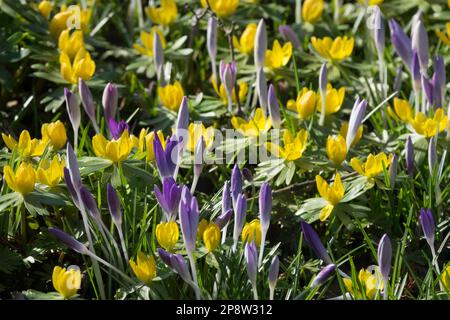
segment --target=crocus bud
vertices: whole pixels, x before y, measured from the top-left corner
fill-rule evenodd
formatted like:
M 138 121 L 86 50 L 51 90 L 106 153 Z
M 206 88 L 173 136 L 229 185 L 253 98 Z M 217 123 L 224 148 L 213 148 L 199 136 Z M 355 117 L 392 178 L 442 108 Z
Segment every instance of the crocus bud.
M 256 286 L 257 270 L 258 264 L 257 266 L 257 261 L 258 257 L 256 244 L 255 244 L 253 240 L 252 242 L 246 244 L 245 249 L 245 254 L 247 273 L 250 280 L 253 286 Z
M 100 213 L 96 202 L 92 194 L 86 187 L 82 186 L 80 190 L 80 195 L 81 203 L 82 201 L 84 207 L 91 216 L 98 221 L 102 220 L 101 219 Z
M 207 48 L 209 56 L 211 60 L 213 70 L 213 74 L 216 81 L 218 80 L 216 74 L 216 67 L 217 46 L 217 20 L 215 17 L 211 17 L 208 21 L 207 36 Z
M 322 103 L 321 110 L 321 114 L 319 122 L 319 125 L 323 126 L 324 125 L 326 109 L 326 96 L 328 80 L 327 77 L 327 66 L 325 62 L 321 67 L 320 69 L 319 80 L 319 87 L 321 98 Z
M 237 70 L 235 60 L 230 63 L 226 63 L 222 60 L 220 63 L 220 78 L 223 85 L 226 91 L 228 100 L 228 108 L 231 113 L 232 107 L 232 97 L 234 86 L 235 86 Z
M 128 123 L 124 120 L 120 120 L 118 123 L 114 118 L 110 118 L 108 122 L 108 126 L 110 130 L 111 135 L 114 139 L 118 140 L 121 136 L 124 131 L 127 130 L 129 131 L 129 127 Z
M 430 208 L 427 209 L 421 208 L 420 215 L 420 217 L 419 217 L 423 232 L 427 242 L 432 250 L 434 251 L 435 228 L 435 225 L 433 215 Z
M 390 165 L 389 167 L 389 171 L 390 185 L 391 189 L 394 189 L 395 183 L 397 176 L 398 159 L 397 154 L 394 154 Z
M 433 91 L 433 101 L 435 106 L 437 107 L 441 107 L 442 105 L 443 93 L 441 89 L 441 84 L 440 86 L 438 75 L 434 72 L 431 80 L 431 84 Z
M 232 203 L 230 189 L 230 184 L 228 180 L 226 180 L 224 185 L 222 195 L 222 214 L 226 213 L 228 211 L 232 208 Z
M 242 170 L 242 174 L 246 181 L 247 180 L 248 182 L 252 182 L 253 180 L 253 176 L 251 170 L 247 168 L 243 168 Z
M 381 239 L 378 246 L 377 255 L 378 259 L 378 263 L 380 270 L 380 272 L 384 279 L 387 280 L 389 276 L 391 265 L 392 249 L 391 242 L 387 234 L 384 234 Z
M 410 177 L 412 178 L 414 174 L 414 148 L 412 142 L 411 137 L 409 136 L 406 141 L 405 150 L 406 161 L 406 165 L 407 171 Z
M 411 66 L 412 58 L 413 53 L 411 47 L 411 41 L 409 37 L 405 33 L 398 23 L 394 19 L 390 19 L 389 22 L 390 31 L 391 39 L 393 45 L 397 53 L 401 58 L 408 70 L 411 70 Z
M 443 103 L 443 98 L 445 93 L 446 81 L 446 76 L 445 63 L 443 57 L 444 56 L 436 56 L 434 59 L 434 74 L 436 77 L 438 86 L 440 90 L 441 100 Z
M 203 154 L 206 147 L 205 141 L 202 135 L 198 140 L 195 148 L 194 159 L 194 176 L 196 177 L 200 177 L 204 165 L 203 158 Z
M 232 171 L 231 178 L 231 194 L 233 206 L 236 212 L 236 204 L 237 198 L 240 193 L 242 193 L 243 187 L 243 181 L 241 172 L 237 163 L 235 165 Z
M 269 268 L 269 272 L 268 279 L 269 285 L 272 289 L 273 290 L 275 289 L 279 274 L 279 260 L 278 256 L 275 256 L 272 260 Z
M 229 222 L 230 221 L 233 214 L 233 210 L 231 209 L 230 209 L 224 213 L 222 213 L 219 217 L 218 216 L 214 222 L 219 228 L 219 229 L 223 229 Z
M 328 264 L 328 265 L 324 267 L 314 279 L 311 284 L 311 288 L 315 288 L 320 286 L 324 284 L 328 279 L 329 278 L 334 274 L 336 267 L 334 264 Z
M 69 90 L 65 88 L 64 89 L 64 93 L 67 110 L 72 127 L 75 133 L 78 133 L 79 128 L 81 119 L 81 116 L 79 104 L 80 104 L 76 96 Z
M 419 20 L 413 27 L 412 38 L 412 50 L 418 53 L 421 71 L 424 76 L 427 72 L 429 56 L 429 52 L 428 37 L 423 21 Z
M 435 138 L 436 137 L 432 136 L 429 142 L 428 151 L 428 163 L 430 175 L 433 176 L 435 166 L 437 157 L 436 145 Z
M 120 200 L 115 190 L 112 185 L 108 183 L 107 186 L 107 202 L 109 211 L 113 220 L 116 225 L 116 226 L 120 226 L 122 223 L 122 212 L 120 202 Z
M 411 72 L 413 88 L 415 92 L 419 92 L 421 88 L 421 80 L 420 65 L 419 58 L 417 52 L 414 52 L 413 54 L 411 68 Z
M 385 46 L 385 31 L 384 22 L 381 13 L 381 11 L 378 6 L 374 6 L 375 10 L 374 13 L 374 17 L 375 27 L 373 31 L 373 33 L 375 44 L 377 51 L 379 57 L 383 57 Z
M 105 88 L 103 93 L 102 102 L 104 110 L 105 118 L 107 121 L 111 118 L 115 118 L 117 110 L 118 104 L 118 92 L 117 87 L 116 85 L 112 83 L 108 83 Z
M 430 105 L 433 105 L 434 103 L 434 89 L 432 84 L 430 80 L 426 77 L 422 75 L 421 78 L 421 82 L 422 88 L 425 94 L 427 100 Z
M 265 117 L 267 116 L 268 108 L 268 95 L 267 84 L 264 71 L 264 68 L 260 68 L 257 70 L 256 89 L 260 106 L 263 111 Z
M 402 68 L 401 66 L 396 69 L 396 76 L 394 82 L 393 88 L 394 92 L 400 92 L 402 84 Z
M 367 101 L 365 100 L 361 100 L 358 98 L 355 103 L 351 112 L 348 129 L 347 131 L 346 142 L 347 150 L 349 150 L 357 134 L 365 113 L 367 105 Z
M 178 138 L 183 137 L 183 145 L 188 142 L 186 138 L 184 138 L 183 132 L 184 133 L 188 130 L 189 122 L 189 110 L 188 97 L 184 96 L 181 103 L 178 113 L 177 119 L 175 127 L 175 134 Z
M 81 254 L 85 255 L 90 254 L 89 249 L 88 251 L 87 247 L 77 240 L 70 235 L 63 231 L 58 228 L 53 227 L 49 227 L 51 228 L 48 228 L 48 232 L 66 245 L 73 250 Z
M 294 47 L 299 50 L 301 50 L 301 46 L 300 41 L 297 35 L 293 29 L 289 26 L 287 25 L 283 25 L 279 27 L 279 31 L 285 41 L 287 41 L 291 42 Z
M 255 36 L 254 53 L 254 58 L 256 69 L 257 70 L 264 67 L 265 63 L 265 59 L 267 48 L 267 37 L 265 21 L 262 18 L 259 22 Z
M 164 53 L 162 43 L 159 34 L 155 31 L 153 35 L 153 54 L 155 66 L 157 73 L 158 80 L 160 81 L 164 78 L 162 74 L 162 70 L 164 62 Z
M 95 105 L 93 99 L 92 94 L 90 90 L 85 82 L 82 78 L 79 78 L 78 87 L 79 93 L 81 100 L 83 106 L 86 113 L 94 125 L 94 126 L 98 125 L 96 123 L 96 114 Z
M 154 187 L 154 193 L 157 200 L 159 204 L 163 210 L 166 216 L 167 221 L 173 221 L 176 219 L 178 211 L 180 199 L 181 199 L 181 187 L 178 186 L 173 178 L 174 177 L 168 177 L 163 179 L 162 193 L 156 184 Z
M 270 185 L 266 182 L 264 182 L 261 187 L 259 197 L 259 208 L 260 218 L 261 228 L 266 231 L 269 227 L 270 223 L 270 219 L 272 204 L 272 191 Z
M 272 122 L 272 124 L 275 129 L 279 129 L 281 127 L 281 123 L 280 108 L 277 97 L 276 96 L 275 90 L 272 84 L 269 86 L 268 97 L 269 115 L 270 115 Z
M 195 244 L 197 236 L 197 231 L 199 219 L 199 212 L 197 200 L 196 198 L 192 196 L 189 190 L 185 185 L 182 189 L 181 199 L 179 205 L 179 211 L 181 227 L 183 233 L 183 237 L 186 249 L 188 252 L 192 252 L 195 248 Z
M 67 162 L 66 166 L 70 174 L 69 174 L 71 182 L 75 191 L 79 190 L 80 189 L 82 185 L 82 181 L 79 169 L 77 158 L 72 147 L 70 143 L 67 143 L 67 148 L 66 152 L 67 158 Z
M 245 195 L 242 193 L 237 196 L 236 205 L 236 207 L 234 211 L 235 215 L 234 217 L 234 221 L 233 238 L 234 242 L 233 249 L 235 250 L 237 246 L 237 242 L 242 230 L 246 217 L 247 204 Z
M 64 168 L 64 179 L 66 183 L 67 187 L 67 188 L 73 200 L 74 204 L 78 207 L 79 207 L 79 198 L 77 193 L 72 183 L 72 179 L 70 175 L 70 172 L 68 168 Z
M 170 258 L 172 267 L 174 271 L 180 275 L 183 280 L 189 283 L 192 281 L 191 275 L 189 271 L 188 266 L 184 258 L 181 254 L 172 254 Z
M 173 176 L 178 159 L 176 150 L 174 151 L 178 144 L 178 139 L 174 136 L 170 137 L 166 144 L 166 148 L 164 150 L 157 134 L 155 132 L 153 143 L 156 164 L 162 181 L 163 179 L 169 177 L 173 177 Z
M 327 264 L 332 264 L 331 258 L 329 256 L 319 237 L 312 227 L 307 223 L 304 221 L 302 221 L 301 224 L 303 234 L 306 241 L 310 248 L 313 250 L 317 257 L 324 261 Z

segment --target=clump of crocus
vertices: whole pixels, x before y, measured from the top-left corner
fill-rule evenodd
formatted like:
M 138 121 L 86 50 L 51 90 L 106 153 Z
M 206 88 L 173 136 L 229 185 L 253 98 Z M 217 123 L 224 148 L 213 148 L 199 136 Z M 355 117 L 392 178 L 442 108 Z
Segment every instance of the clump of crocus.
M 166 216 L 166 221 L 174 221 L 177 216 L 179 203 L 181 198 L 181 193 L 182 187 L 178 186 L 173 178 L 169 176 L 163 179 L 162 189 L 161 191 L 157 185 L 154 186 L 154 192 L 157 200 L 159 204 L 163 210 Z

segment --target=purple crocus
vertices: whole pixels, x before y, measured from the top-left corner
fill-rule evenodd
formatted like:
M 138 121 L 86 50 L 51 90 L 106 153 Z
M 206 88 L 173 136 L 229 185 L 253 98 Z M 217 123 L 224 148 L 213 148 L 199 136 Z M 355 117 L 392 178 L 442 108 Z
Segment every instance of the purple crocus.
M 287 41 L 291 42 L 294 47 L 299 50 L 301 49 L 301 46 L 300 41 L 297 35 L 293 29 L 290 26 L 286 25 L 281 25 L 278 30 L 285 41 Z
M 383 57 L 385 46 L 385 31 L 384 22 L 382 16 L 381 11 L 378 6 L 374 6 L 375 9 L 374 16 L 375 27 L 373 31 L 373 35 L 377 52 L 379 57 Z
M 217 29 L 218 23 L 216 18 L 214 17 L 210 17 L 208 21 L 207 34 L 207 48 L 208 52 L 211 62 L 213 73 L 214 80 L 217 81 L 216 61 L 217 53 Z
M 259 208 L 261 227 L 263 230 L 267 230 L 269 228 L 270 222 L 270 217 L 272 206 L 272 191 L 270 185 L 266 182 L 264 182 L 261 187 L 259 197 Z
M 242 170 L 242 174 L 246 181 L 247 180 L 248 182 L 252 182 L 253 180 L 253 176 L 251 170 L 247 168 L 243 168 Z
M 366 109 L 367 105 L 367 101 L 363 99 L 364 100 L 359 100 L 359 96 L 355 102 L 355 103 L 351 112 L 348 129 L 346 139 L 347 150 L 349 150 L 351 145 L 353 142 L 357 134 L 359 128 L 362 122 Z
M 413 88 L 416 93 L 420 91 L 421 87 L 421 78 L 420 65 L 419 58 L 417 52 L 413 52 L 413 54 L 411 66 L 411 72 Z
M 391 242 L 387 234 L 384 234 L 381 239 L 378 246 L 377 255 L 378 259 L 378 263 L 380 270 L 380 272 L 384 279 L 386 283 L 389 276 L 391 265 L 392 249 Z
M 92 194 L 86 187 L 82 186 L 80 190 L 80 197 L 84 207 L 87 211 L 95 220 L 100 221 L 101 221 L 101 218 L 99 210 L 94 198 Z
M 238 165 L 236 163 L 232 171 L 231 178 L 231 194 L 233 206 L 236 212 L 236 203 L 238 195 L 243 192 L 243 181 L 241 172 Z
M 310 286 L 311 288 L 315 288 L 320 286 L 326 282 L 334 273 L 336 269 L 336 266 L 333 264 L 329 264 L 323 268 L 314 279 L 311 284 Z
M 78 133 L 79 128 L 81 119 L 80 104 L 80 103 L 77 97 L 71 91 L 66 88 L 64 88 L 64 93 L 67 111 L 74 133 L 74 142 L 75 146 L 77 145 Z
M 326 105 L 326 96 L 328 80 L 327 71 L 327 64 L 323 63 L 320 69 L 319 78 L 319 89 L 321 97 L 322 104 L 321 109 L 321 113 L 319 121 L 319 126 L 323 126 L 325 121 Z
M 269 268 L 269 272 L 268 277 L 269 287 L 273 290 L 275 289 L 279 274 L 279 260 L 278 256 L 275 256 L 272 260 Z
M 433 105 L 434 103 L 434 90 L 433 86 L 431 82 L 427 77 L 422 75 L 421 78 L 421 82 L 422 88 L 425 94 L 427 100 L 430 105 Z
M 436 145 L 435 138 L 436 137 L 432 136 L 429 142 L 428 151 L 428 163 L 430 175 L 433 176 L 435 166 L 437 157 Z
M 122 213 L 120 201 L 116 191 L 111 184 L 107 183 L 107 202 L 109 211 L 114 222 L 116 226 L 120 226 L 122 223 Z
M 73 250 L 81 254 L 85 255 L 89 255 L 91 253 L 90 252 L 87 248 L 87 247 L 70 235 L 56 227 L 50 227 L 49 229 L 48 227 L 48 232 L 62 242 L 67 246 Z
M 398 161 L 398 157 L 397 154 L 394 154 L 389 168 L 390 187 L 392 189 L 394 189 L 397 176 Z
M 237 247 L 237 245 L 238 239 L 243 227 L 246 217 L 247 203 L 246 199 L 245 194 L 242 193 L 237 196 L 236 205 L 234 212 L 235 214 L 234 219 L 233 240 L 234 241 L 233 246 L 233 251 L 235 251 Z
M 267 116 L 268 110 L 268 92 L 266 79 L 263 66 L 257 70 L 256 81 L 256 91 L 258 96 L 258 100 L 261 108 L 264 114 L 264 116 Z
M 256 244 L 255 245 L 254 241 L 251 242 L 246 244 L 244 254 L 245 256 L 247 273 L 251 283 L 254 291 L 256 290 L 256 289 L 257 267 L 258 269 L 257 262 L 258 256 Z
M 440 100 L 441 104 L 436 106 L 440 107 L 443 106 L 446 83 L 446 76 L 445 63 L 443 57 L 444 56 L 436 56 L 434 59 L 434 70 L 433 79 L 436 78 L 433 82 L 434 85 L 437 90 L 436 94 L 440 95 Z
M 402 84 L 403 77 L 402 76 L 402 68 L 400 65 L 396 70 L 396 76 L 394 80 L 393 90 L 398 93 L 400 92 Z
M 125 130 L 129 131 L 129 127 L 128 123 L 124 120 L 121 120 L 118 122 L 115 121 L 114 118 L 110 118 L 108 121 L 108 126 L 110 130 L 111 136 L 116 140 L 118 140 L 121 136 Z
M 230 209 L 229 210 L 222 214 L 219 217 L 218 216 L 214 222 L 219 228 L 219 229 L 223 229 L 229 222 L 230 221 L 233 214 L 233 210 L 231 209 Z
M 199 211 L 197 199 L 193 196 L 191 194 L 189 190 L 186 186 L 182 187 L 181 199 L 179 205 L 179 211 L 181 227 L 183 233 L 183 237 L 185 245 L 187 251 L 191 253 L 195 250 L 195 244 L 197 236 L 197 231 L 199 216 Z
M 154 186 L 154 192 L 157 200 L 159 204 L 163 210 L 166 216 L 167 221 L 174 221 L 177 216 L 179 204 L 181 198 L 181 194 L 182 188 L 176 184 L 175 180 L 171 177 L 163 178 L 162 193 L 157 185 Z
M 162 71 L 164 63 L 164 52 L 161 40 L 159 34 L 155 31 L 154 30 L 153 39 L 153 56 L 154 58 L 155 68 L 157 71 L 157 76 L 160 83 L 162 87 L 165 83 L 164 82 L 164 78 L 162 74 Z
M 277 98 L 275 90 L 273 85 L 271 84 L 269 87 L 268 96 L 268 100 L 269 114 L 271 118 L 273 127 L 278 130 L 281 126 L 280 106 Z
M 118 104 L 118 90 L 116 85 L 112 83 L 108 83 L 105 88 L 103 92 L 102 102 L 104 110 L 105 118 L 108 122 L 110 118 L 115 118 L 117 110 Z
M 267 48 L 267 35 L 266 26 L 264 20 L 265 19 L 261 19 L 258 24 L 257 29 L 255 36 L 254 49 L 254 56 L 255 66 L 257 71 L 261 68 L 263 68 L 265 64 L 265 60 Z
M 424 76 L 426 74 L 428 66 L 429 54 L 429 50 L 428 37 L 423 21 L 419 18 L 417 22 L 413 27 L 412 32 L 411 46 L 412 50 L 417 52 L 418 54 L 420 64 L 421 72 Z
M 421 208 L 420 215 L 420 217 L 419 217 L 423 232 L 427 242 L 430 247 L 432 251 L 434 251 L 435 229 L 435 225 L 433 215 L 431 209 L 427 209 Z
M 79 78 L 78 87 L 79 93 L 81 100 L 83 106 L 86 113 L 90 119 L 97 133 L 99 132 L 98 126 L 96 120 L 96 112 L 95 105 L 93 99 L 92 94 L 89 88 L 85 82 L 82 78 Z
M 175 135 L 169 138 L 166 144 L 166 148 L 164 149 L 159 138 L 155 132 L 153 143 L 156 164 L 162 181 L 163 179 L 169 177 L 173 177 L 178 159 L 178 152 L 177 148 L 179 141 Z
M 192 281 L 191 275 L 185 260 L 181 254 L 174 254 L 167 252 L 164 250 L 160 248 L 157 249 L 157 250 L 160 257 L 163 262 L 170 268 L 175 272 L 180 275 L 183 280 L 189 283 L 193 282 Z
M 185 139 L 184 134 L 187 130 L 189 125 L 189 110 L 188 97 L 184 96 L 181 103 L 177 118 L 175 129 L 175 135 L 180 138 L 181 136 L 187 143 L 187 134 Z
M 410 177 L 412 178 L 414 174 L 414 149 L 411 138 L 412 137 L 408 136 L 405 147 L 406 165 L 407 171 Z
M 319 237 L 315 231 L 309 224 L 302 220 L 301 225 L 303 234 L 306 241 L 310 248 L 313 250 L 317 257 L 324 261 L 327 264 L 332 264 L 332 263 L 331 259 L 321 241 Z
M 411 69 L 412 58 L 413 54 L 412 49 L 411 42 L 410 38 L 406 35 L 404 31 L 401 27 L 394 19 L 390 19 L 388 23 L 389 23 L 390 32 L 391 38 L 392 43 L 397 53 L 400 57 L 409 71 Z
M 227 94 L 228 104 L 228 109 L 231 113 L 232 109 L 232 97 L 234 87 L 236 82 L 237 70 L 237 66 L 235 60 L 230 63 L 226 63 L 222 60 L 220 63 L 220 78 L 223 85 L 225 89 Z
M 228 211 L 232 208 L 232 203 L 230 189 L 230 184 L 228 180 L 226 180 L 224 185 L 222 195 L 222 214 L 226 213 Z

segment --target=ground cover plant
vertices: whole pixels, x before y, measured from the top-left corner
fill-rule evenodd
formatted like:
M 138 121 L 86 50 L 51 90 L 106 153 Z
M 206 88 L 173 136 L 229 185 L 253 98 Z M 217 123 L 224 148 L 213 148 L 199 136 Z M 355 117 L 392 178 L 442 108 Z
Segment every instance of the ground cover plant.
M 329 299 L 352 300 L 448 299 L 450 295 L 450 172 L 448 150 L 450 146 L 449 96 L 446 69 L 450 62 L 450 1 L 400 0 L 290 0 L 282 1 L 249 0 L 65 1 L 0 0 L 0 243 L 0 299 L 291 299 L 304 300 Z

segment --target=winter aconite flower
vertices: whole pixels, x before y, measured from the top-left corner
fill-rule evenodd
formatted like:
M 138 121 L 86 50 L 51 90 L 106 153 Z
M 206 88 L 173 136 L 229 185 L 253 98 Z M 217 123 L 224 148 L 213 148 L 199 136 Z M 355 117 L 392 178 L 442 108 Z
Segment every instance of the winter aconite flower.
M 377 176 L 383 172 L 383 167 L 387 170 L 393 157 L 391 153 L 388 157 L 385 153 L 382 152 L 376 155 L 371 153 L 368 156 L 365 163 L 361 163 L 359 159 L 355 157 L 351 159 L 351 165 L 355 171 L 356 171 L 360 174 L 369 178 L 373 178 Z
M 176 82 L 172 85 L 169 84 L 163 87 L 159 87 L 157 91 L 160 100 L 163 106 L 170 110 L 177 112 L 179 109 L 184 96 L 184 91 L 179 81 L 174 81 Z
M 335 206 L 340 202 L 344 195 L 344 188 L 341 179 L 340 174 L 336 172 L 335 178 L 333 184 L 329 185 L 326 180 L 324 180 L 321 176 L 317 175 L 316 178 L 316 183 L 318 191 L 321 197 L 327 201 L 327 205 L 321 210 L 319 217 L 321 221 L 325 221 L 331 214 Z
M 59 58 L 60 64 L 60 72 L 62 77 L 67 81 L 73 84 L 77 84 L 79 77 L 86 81 L 90 79 L 95 72 L 96 66 L 95 62 L 92 60 L 90 54 L 82 47 L 76 54 L 74 59 L 72 61 L 66 52 L 62 51 Z
M 362 4 L 366 4 L 370 6 L 378 5 L 382 3 L 383 3 L 384 0 L 358 0 L 358 2 Z
M 340 110 L 344 100 L 345 96 L 345 86 L 338 89 L 333 88 L 331 84 L 328 83 L 325 98 L 325 115 L 334 114 Z M 317 94 L 317 100 L 316 109 L 320 112 L 322 112 L 322 100 L 321 95 Z
M 249 54 L 252 53 L 254 46 L 255 39 L 257 27 L 256 23 L 252 23 L 247 25 L 241 36 L 239 40 L 235 35 L 233 38 L 233 46 L 240 52 L 245 54 Z
M 336 164 L 339 165 L 346 159 L 347 153 L 346 141 L 344 137 L 339 134 L 340 135 L 334 136 L 336 137 L 329 136 L 327 140 L 326 147 L 326 152 L 329 159 Z
M 275 156 L 284 158 L 288 161 L 293 161 L 298 159 L 302 157 L 303 153 L 306 148 L 308 136 L 308 132 L 304 129 L 303 129 L 298 132 L 296 136 L 294 137 L 289 130 L 286 130 L 283 135 L 283 147 L 270 142 L 266 144 L 266 148 Z
M 447 23 L 446 24 L 446 28 L 445 32 L 443 32 L 439 30 L 435 30 L 436 34 L 442 42 L 446 44 L 448 46 L 450 46 L 450 22 L 449 22 Z
M 137 147 L 139 151 L 144 152 L 145 152 L 146 158 L 146 162 L 151 162 L 155 161 L 155 157 L 153 145 L 153 141 L 155 137 L 155 133 L 156 132 L 152 131 L 148 134 L 146 129 L 142 129 L 139 135 L 139 137 L 137 143 Z M 162 146 L 165 150 L 166 140 L 162 131 L 158 130 L 156 133 L 157 137 L 158 136 Z
M 67 136 L 64 124 L 59 120 L 51 123 L 46 123 L 42 125 L 41 130 L 42 138 L 43 142 L 48 142 L 55 150 L 59 150 L 64 147 L 67 141 Z
M 133 145 L 128 133 L 128 130 L 125 130 L 119 139 L 113 139 L 109 141 L 102 135 L 100 134 L 95 135 L 92 139 L 92 143 L 95 155 L 98 157 L 104 158 L 109 160 L 116 164 L 128 158 L 128 156 L 132 149 Z
M 145 12 L 152 22 L 152 23 L 156 24 L 165 25 L 169 25 L 175 21 L 178 15 L 178 11 L 176 3 L 174 0 L 160 0 L 160 7 L 150 6 L 145 8 Z
M 66 269 L 67 268 L 62 268 L 56 265 L 53 270 L 52 278 L 52 282 L 55 289 L 64 299 L 69 299 L 76 295 L 77 291 L 81 288 L 81 273 L 80 269 L 76 266 L 70 266 Z
M 324 1 L 322 0 L 305 0 L 302 6 L 302 16 L 305 21 L 310 23 L 314 23 L 318 21 L 321 17 L 324 9 Z
M 156 237 L 160 245 L 167 251 L 172 251 L 179 238 L 179 231 L 178 224 L 174 221 L 167 222 L 162 222 L 157 225 L 156 230 Z
M 366 269 L 361 269 L 358 275 L 358 279 L 362 286 L 366 298 L 371 300 L 375 298 L 377 291 L 383 290 L 384 286 L 381 274 L 378 267 L 374 265 L 374 267 Z M 348 278 L 343 278 L 344 284 L 346 288 L 352 295 L 356 299 L 360 299 L 364 296 L 360 291 L 360 287 L 354 288 L 353 285 L 352 280 Z
M 137 255 L 137 260 L 136 262 L 130 259 L 129 263 L 130 263 L 131 268 L 138 279 L 149 285 L 156 275 L 156 264 L 155 260 L 153 256 L 147 255 L 140 251 L 139 251 Z
M 447 291 L 450 291 L 450 264 L 447 264 L 447 265 L 444 269 L 441 274 L 440 279 L 443 285 Z
M 155 26 L 151 28 L 149 32 L 141 31 L 140 36 L 140 40 L 142 45 L 136 43 L 133 46 L 140 54 L 145 55 L 151 57 L 153 57 L 153 50 L 154 36 L 155 32 L 158 34 L 161 41 L 161 43 L 163 50 L 167 46 L 165 37 L 159 27 Z
M 212 147 L 214 140 L 214 128 L 210 127 L 206 128 L 203 123 L 199 123 L 190 123 L 188 129 L 187 150 L 194 152 L 197 142 L 202 136 L 205 142 L 206 149 L 210 149 Z
M 40 163 L 38 168 L 36 172 L 37 181 L 42 184 L 46 185 L 50 187 L 55 187 L 63 179 L 64 173 L 65 162 L 63 159 L 61 162 L 56 154 L 51 161 L 47 160 L 42 160 Z
M 246 223 L 243 228 L 241 238 L 242 236 L 242 241 L 247 243 L 254 242 L 258 246 L 260 246 L 262 237 L 260 220 L 259 219 L 255 219 L 250 222 L 251 223 Z
M 58 38 L 61 32 L 66 29 L 71 29 L 73 28 L 80 29 L 84 32 L 87 32 L 89 28 L 89 24 L 92 14 L 92 9 L 81 9 L 79 5 L 73 5 L 68 7 L 64 4 L 61 8 L 60 12 L 53 16 L 52 20 L 50 21 L 49 28 L 50 32 L 53 37 Z
M 68 29 L 62 31 L 59 37 L 58 42 L 58 48 L 69 56 L 70 59 L 74 59 L 76 55 L 80 49 L 85 47 L 84 44 L 83 35 L 82 31 L 78 30 L 72 31 Z
M 361 124 L 358 129 L 355 137 L 352 143 L 351 142 L 351 146 L 354 146 L 359 142 L 363 135 L 363 127 Z M 341 127 L 339 133 L 342 137 L 346 137 L 347 135 L 349 124 L 346 120 L 345 122 L 343 122 Z
M 278 40 L 275 40 L 273 44 L 272 50 L 267 50 L 265 60 L 265 66 L 274 69 L 278 69 L 282 67 L 287 65 L 292 55 L 292 45 L 290 42 L 286 42 L 282 48 Z
M 239 4 L 239 0 L 201 0 L 201 5 L 205 8 L 209 5 L 212 11 L 216 14 L 221 18 L 224 18 L 233 15 L 237 8 Z
M 343 60 L 349 57 L 352 53 L 354 45 L 354 37 L 349 38 L 346 36 L 342 37 L 338 37 L 334 40 L 329 37 L 325 37 L 321 39 L 314 37 L 311 38 L 312 45 L 319 55 L 328 60 L 338 62 Z
M 23 195 L 30 193 L 34 188 L 36 177 L 35 172 L 32 165 L 24 162 L 19 165 L 15 173 L 9 165 L 4 166 L 4 177 L 8 186 L 14 191 L 21 193 Z
M 221 234 L 219 226 L 213 222 L 210 222 L 205 229 L 202 236 L 205 246 L 209 252 L 213 252 L 219 245 L 221 240 Z
M 38 5 L 38 9 L 42 16 L 46 19 L 48 19 L 51 12 L 53 8 L 53 4 L 49 1 L 45 0 L 43 1 L 41 1 Z
M 225 88 L 223 84 L 220 84 L 220 89 L 217 84 L 217 83 L 214 78 L 215 77 L 211 77 L 211 82 L 216 93 L 221 99 L 224 104 L 228 106 L 228 96 Z M 238 81 L 239 93 L 239 100 L 244 102 L 248 92 L 248 84 L 242 81 Z M 232 103 L 236 103 L 237 99 L 236 98 L 236 92 L 234 87 L 232 90 Z
M 270 117 L 265 118 L 261 108 L 257 108 L 252 119 L 246 120 L 240 117 L 234 117 L 231 119 L 231 123 L 235 129 L 242 133 L 244 136 L 251 137 L 258 137 L 261 133 L 265 133 L 272 127 L 272 122 Z
M 308 89 L 309 88 L 304 88 L 298 92 L 297 99 L 295 100 L 289 100 L 287 104 L 287 108 L 291 110 L 297 111 L 298 115 L 299 115 L 300 119 L 306 119 L 313 115 L 315 111 L 316 107 L 316 92 Z
M 20 135 L 17 142 L 11 135 L 7 135 L 2 133 L 2 137 L 7 147 L 11 150 L 16 149 L 20 156 L 24 158 L 30 157 L 41 156 L 44 151 L 46 146 L 46 142 L 35 138 L 31 139 L 29 132 L 27 130 L 23 130 Z

